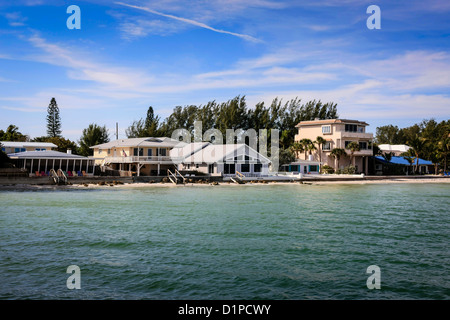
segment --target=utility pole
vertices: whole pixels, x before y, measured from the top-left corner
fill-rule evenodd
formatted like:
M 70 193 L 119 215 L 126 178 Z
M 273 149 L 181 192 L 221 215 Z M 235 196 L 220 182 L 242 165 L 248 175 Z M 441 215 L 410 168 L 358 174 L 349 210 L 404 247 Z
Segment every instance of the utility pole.
M 118 140 L 118 122 L 116 122 L 116 140 Z

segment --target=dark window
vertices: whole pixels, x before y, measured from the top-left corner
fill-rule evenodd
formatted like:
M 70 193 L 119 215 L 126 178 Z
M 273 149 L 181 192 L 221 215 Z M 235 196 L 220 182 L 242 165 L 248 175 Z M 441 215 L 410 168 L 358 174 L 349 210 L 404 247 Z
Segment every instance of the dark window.
M 141 148 L 134 148 L 133 153 L 134 151 L 134 156 L 143 156 L 143 149 Z
M 224 173 L 227 174 L 234 174 L 235 172 L 235 164 L 224 164 Z
M 253 172 L 261 172 L 262 170 L 262 164 L 254 164 Z
M 152 156 L 152 149 L 149 148 L 147 152 L 147 156 L 150 156 L 148 157 Z
M 157 150 L 159 150 L 159 156 L 166 156 L 166 149 L 165 148 L 161 148 Z
M 313 172 L 317 172 L 318 170 L 318 166 L 316 165 L 310 165 L 310 171 Z
M 348 132 L 357 132 L 357 125 L 351 124 L 345 124 L 345 131 Z
M 359 146 L 361 150 L 367 150 L 367 142 L 359 142 Z
M 244 172 L 250 172 L 250 165 L 248 164 L 241 164 L 241 171 Z

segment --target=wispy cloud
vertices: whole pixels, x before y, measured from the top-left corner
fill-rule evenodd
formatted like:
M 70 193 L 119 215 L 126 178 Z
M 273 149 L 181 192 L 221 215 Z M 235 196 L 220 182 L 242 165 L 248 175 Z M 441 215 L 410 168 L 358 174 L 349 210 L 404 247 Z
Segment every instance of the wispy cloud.
M 159 12 L 146 7 L 137 6 L 120 2 L 114 2 L 116 4 L 136 9 L 148 12 L 157 15 L 185 23 L 216 32 L 219 33 L 226 34 L 238 37 L 251 42 L 262 42 L 262 40 L 253 37 L 249 35 L 232 32 L 212 27 L 204 23 L 189 19 L 172 15 Z
M 20 12 L 9 12 L 11 13 L 6 13 L 5 16 L 8 21 L 9 25 L 15 27 L 25 26 L 26 25 L 25 23 L 27 20 L 27 18 L 22 16 Z

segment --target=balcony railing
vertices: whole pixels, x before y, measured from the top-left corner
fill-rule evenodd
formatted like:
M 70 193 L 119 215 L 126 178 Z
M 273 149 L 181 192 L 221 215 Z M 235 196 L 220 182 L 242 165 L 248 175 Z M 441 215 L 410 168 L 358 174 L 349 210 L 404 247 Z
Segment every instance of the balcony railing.
M 181 161 L 182 159 L 181 157 L 161 156 L 129 156 L 125 157 L 105 157 L 104 163 L 135 163 L 156 162 L 171 162 L 176 163 Z
M 373 138 L 373 134 L 371 133 L 352 132 L 350 132 L 342 131 L 341 133 L 341 137 L 356 138 L 364 139 L 368 139 L 372 140 Z

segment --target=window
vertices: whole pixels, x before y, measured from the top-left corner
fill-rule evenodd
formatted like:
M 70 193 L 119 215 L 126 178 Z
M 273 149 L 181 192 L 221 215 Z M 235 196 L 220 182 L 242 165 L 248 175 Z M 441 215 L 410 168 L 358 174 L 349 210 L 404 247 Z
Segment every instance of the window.
M 325 134 L 331 134 L 331 126 L 329 125 L 325 126 L 322 126 L 322 133 Z
M 151 157 L 152 155 L 152 150 L 150 147 L 147 151 L 147 156 Z
M 208 173 L 212 174 L 213 172 L 214 174 L 214 164 L 209 164 L 208 167 Z
M 262 171 L 262 164 L 254 164 L 253 167 L 253 172 L 256 172 L 254 173 L 258 172 L 258 173 Z
M 359 142 L 360 151 L 361 150 L 365 150 L 369 149 L 367 147 L 367 142 Z
M 347 149 L 348 144 L 349 144 L 353 141 L 345 141 L 345 148 Z
M 364 133 L 365 131 L 365 127 L 359 126 L 358 125 L 357 132 L 360 133 Z
M 316 165 L 310 165 L 310 172 L 318 172 L 318 166 Z
M 109 148 L 107 151 L 108 156 L 111 152 L 111 150 Z
M 143 148 L 134 148 L 133 153 L 134 156 L 143 156 Z
M 331 150 L 331 141 L 329 141 L 325 142 L 322 146 L 322 150 L 328 151 L 326 150 Z
M 227 174 L 234 174 L 235 172 L 235 164 L 224 164 L 224 173 Z
M 157 155 L 162 156 L 166 156 L 166 149 L 164 148 L 159 148 L 158 150 L 159 154 Z
M 99 149 L 98 152 L 100 155 L 102 153 L 102 149 Z
M 351 124 L 345 124 L 345 132 L 357 132 L 357 125 Z
M 241 171 L 244 172 L 250 172 L 250 166 L 247 162 L 247 164 L 241 164 Z

